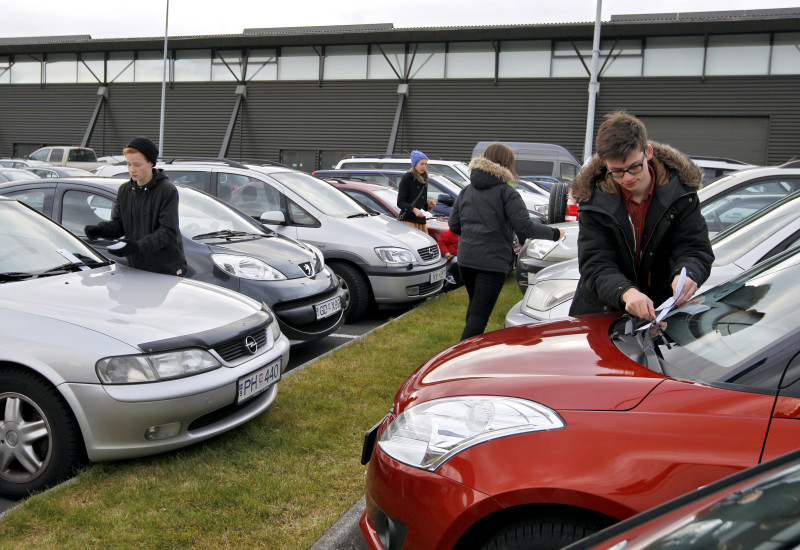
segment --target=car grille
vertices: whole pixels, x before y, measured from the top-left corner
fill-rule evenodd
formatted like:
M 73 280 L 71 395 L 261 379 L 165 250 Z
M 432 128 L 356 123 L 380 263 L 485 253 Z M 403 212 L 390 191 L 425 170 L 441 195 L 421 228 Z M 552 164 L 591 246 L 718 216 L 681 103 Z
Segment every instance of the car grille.
M 267 343 L 267 334 L 268 324 L 264 324 L 249 333 L 240 335 L 234 338 L 215 346 L 213 348 L 225 362 L 232 362 L 246 355 L 252 355 L 245 344 L 245 339 L 249 336 L 253 337 L 258 345 L 258 349 L 262 349 Z
M 425 295 L 441 290 L 444 284 L 444 281 L 439 281 L 432 283 L 425 283 L 417 285 L 410 286 L 406 288 L 408 296 L 421 296 Z
M 276 315 L 282 324 L 282 328 L 292 328 L 305 333 L 310 334 L 323 332 L 329 329 L 338 323 L 340 318 L 343 313 L 338 313 L 325 318 L 300 325 L 288 321 L 284 313 L 285 311 L 300 307 L 312 306 L 331 299 L 339 292 L 337 288 L 334 290 L 308 298 L 305 298 L 293 301 L 284 302 L 273 305 L 273 311 Z M 344 298 L 342 298 L 342 312 L 345 307 Z
M 438 245 L 434 245 L 426 248 L 418 249 L 418 253 L 423 261 L 429 261 L 434 260 L 439 258 L 440 254 L 439 250 Z

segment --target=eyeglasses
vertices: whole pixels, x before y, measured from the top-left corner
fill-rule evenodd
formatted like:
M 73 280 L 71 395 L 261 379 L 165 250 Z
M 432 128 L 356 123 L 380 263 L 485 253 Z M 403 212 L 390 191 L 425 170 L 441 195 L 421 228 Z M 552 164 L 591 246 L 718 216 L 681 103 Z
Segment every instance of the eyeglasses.
M 643 159 L 642 163 L 636 164 L 632 166 L 627 169 L 608 169 L 608 173 L 610 173 L 613 178 L 618 179 L 623 178 L 626 172 L 632 175 L 636 175 L 643 171 L 646 158 L 646 151 L 643 155 Z

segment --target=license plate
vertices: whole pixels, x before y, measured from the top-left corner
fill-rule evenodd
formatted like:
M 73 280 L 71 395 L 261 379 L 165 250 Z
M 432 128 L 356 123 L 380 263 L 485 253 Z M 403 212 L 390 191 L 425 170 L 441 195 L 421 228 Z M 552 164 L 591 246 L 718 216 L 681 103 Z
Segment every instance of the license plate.
M 339 296 L 333 299 L 319 304 L 314 305 L 316 315 L 316 319 L 319 320 L 333 315 L 341 310 L 341 300 Z
M 439 281 L 444 280 L 446 272 L 446 268 L 443 268 L 438 271 L 430 273 L 430 283 L 434 283 Z
M 271 364 L 260 369 L 248 375 L 241 377 L 238 381 L 237 405 L 252 398 L 266 390 L 281 378 L 281 361 L 277 360 Z

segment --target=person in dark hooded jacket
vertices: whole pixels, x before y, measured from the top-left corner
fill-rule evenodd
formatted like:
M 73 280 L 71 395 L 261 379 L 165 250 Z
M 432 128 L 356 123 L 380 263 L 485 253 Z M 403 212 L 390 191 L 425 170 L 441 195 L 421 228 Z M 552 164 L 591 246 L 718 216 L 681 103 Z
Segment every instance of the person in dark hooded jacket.
M 697 194 L 703 171 L 672 147 L 648 141 L 645 125 L 632 115 L 620 111 L 607 115 L 597 134 L 596 153 L 575 179 L 571 188 L 572 196 L 579 206 L 578 254 L 580 279 L 570 310 L 571 315 L 620 310 L 649 321 L 656 316 L 655 307 L 672 296 L 678 306 L 690 298 L 708 277 L 714 257 Z M 683 267 L 686 269 L 686 278 L 680 295 L 674 297 Z
M 451 230 L 460 237 L 458 249 L 459 268 L 469 296 L 465 327 L 461 335 L 462 340 L 483 333 L 514 259 L 513 242 L 515 232 L 526 238 L 558 240 L 563 237 L 563 230 L 552 228 L 531 219 L 521 195 L 511 186 L 517 177 L 514 168 L 515 159 L 513 151 L 506 145 L 492 142 L 481 156 L 472 160 L 469 166 L 471 183 L 461 191 L 455 201 L 448 223 Z
M 181 276 L 185 276 L 187 267 L 179 225 L 178 210 L 179 201 L 177 188 L 171 183 L 163 170 L 154 168 L 158 157 L 158 149 L 152 141 L 145 137 L 135 137 L 123 151 L 132 179 L 120 186 L 110 221 L 84 227 L 84 231 L 88 239 L 107 238 L 111 239 L 123 237 L 123 247 L 107 250 L 111 254 L 127 258 L 128 266 L 153 272 Z

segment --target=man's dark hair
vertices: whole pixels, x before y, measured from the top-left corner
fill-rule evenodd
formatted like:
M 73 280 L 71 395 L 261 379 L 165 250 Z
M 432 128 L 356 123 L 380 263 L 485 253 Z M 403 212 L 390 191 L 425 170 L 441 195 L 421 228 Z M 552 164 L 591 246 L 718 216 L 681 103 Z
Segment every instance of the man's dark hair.
M 633 150 L 645 151 L 648 143 L 647 132 L 643 123 L 637 118 L 623 111 L 616 111 L 605 115 L 606 120 L 600 127 L 597 134 L 595 148 L 599 157 L 604 160 L 612 160 L 625 159 Z

